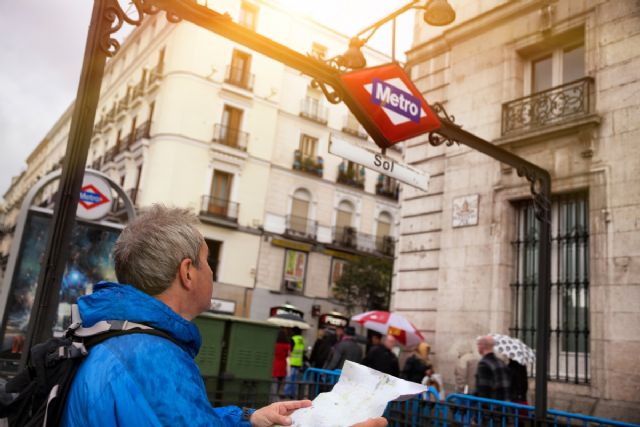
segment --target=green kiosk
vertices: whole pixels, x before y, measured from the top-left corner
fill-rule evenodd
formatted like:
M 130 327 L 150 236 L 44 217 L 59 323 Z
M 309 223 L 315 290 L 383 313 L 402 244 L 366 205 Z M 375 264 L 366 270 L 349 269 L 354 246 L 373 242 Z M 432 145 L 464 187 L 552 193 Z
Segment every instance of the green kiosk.
M 196 360 L 204 380 L 209 399 L 214 407 L 232 404 L 241 406 L 260 407 L 268 404 L 275 344 L 279 326 L 268 323 L 232 316 L 204 313 L 193 320 L 201 332 L 202 344 Z

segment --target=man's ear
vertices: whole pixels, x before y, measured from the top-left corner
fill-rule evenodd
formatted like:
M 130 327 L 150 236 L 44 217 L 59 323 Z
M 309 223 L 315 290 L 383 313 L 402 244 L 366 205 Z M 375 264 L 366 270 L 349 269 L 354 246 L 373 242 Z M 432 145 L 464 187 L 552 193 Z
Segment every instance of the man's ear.
M 193 266 L 193 262 L 190 258 L 186 258 L 181 261 L 179 266 L 178 275 L 180 282 L 181 286 L 189 290 L 192 288 L 192 278 L 191 267 Z

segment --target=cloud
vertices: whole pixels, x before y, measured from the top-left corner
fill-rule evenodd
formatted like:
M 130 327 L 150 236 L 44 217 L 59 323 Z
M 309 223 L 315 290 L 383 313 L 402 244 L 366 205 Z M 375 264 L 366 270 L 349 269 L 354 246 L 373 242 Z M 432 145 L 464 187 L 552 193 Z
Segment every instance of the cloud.
M 0 100 L 0 194 L 4 194 L 11 182 L 11 177 L 19 174 L 26 167 L 25 159 L 70 104 L 75 96 L 82 62 L 88 26 L 93 2 L 80 0 L 57 0 L 53 2 L 44 2 L 40 0 L 22 0 L 18 2 L 0 2 Z

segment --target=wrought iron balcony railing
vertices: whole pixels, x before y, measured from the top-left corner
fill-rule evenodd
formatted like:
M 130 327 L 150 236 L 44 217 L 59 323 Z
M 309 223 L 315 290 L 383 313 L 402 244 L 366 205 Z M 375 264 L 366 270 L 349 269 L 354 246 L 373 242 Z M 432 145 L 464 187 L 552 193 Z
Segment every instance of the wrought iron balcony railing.
M 221 124 L 215 124 L 214 128 L 214 132 L 213 141 L 232 147 L 245 151 L 247 150 L 247 143 L 249 134 L 238 129 L 229 127 Z
M 313 157 L 311 156 L 303 156 L 300 150 L 295 150 L 294 155 L 293 169 L 305 172 L 321 177 L 323 176 L 323 158 L 320 156 Z
M 376 195 L 378 195 L 392 199 L 397 201 L 399 198 L 399 186 L 398 182 L 394 179 L 385 176 L 381 174 L 378 177 L 378 181 L 376 184 Z
M 317 234 L 317 229 L 318 223 L 305 217 L 301 217 L 292 215 L 288 215 L 286 218 L 286 234 L 311 239 L 315 239 Z
M 324 106 L 320 100 L 308 97 L 307 97 L 301 101 L 300 116 L 317 122 L 326 125 L 328 122 L 328 108 Z
M 352 249 L 364 252 L 375 253 L 388 256 L 393 256 L 395 251 L 395 237 L 386 235 L 382 236 L 374 235 L 360 232 L 354 227 L 346 226 L 348 227 L 333 227 L 333 244 L 341 246 L 345 248 Z
M 253 73 L 249 73 L 245 67 L 241 67 L 227 66 L 225 76 L 225 82 L 249 91 L 253 90 L 254 79 L 255 77 Z
M 367 139 L 368 135 L 356 119 L 350 115 L 346 115 L 344 120 L 344 124 L 342 128 L 343 132 L 357 137 L 363 139 Z
M 502 104 L 502 135 L 506 136 L 540 129 L 547 126 L 559 124 L 592 113 L 593 107 L 593 92 L 594 80 L 590 76 L 575 81 Z
M 201 210 L 200 215 L 207 216 L 217 217 L 236 222 L 238 221 L 239 203 L 230 201 L 226 199 L 207 196 L 203 196 L 202 199 Z
M 355 187 L 360 189 L 364 189 L 365 181 L 365 172 L 364 167 L 359 165 L 353 164 L 351 168 L 344 162 L 339 165 L 338 171 L 337 182 L 343 184 Z
M 143 138 L 150 138 L 150 128 L 151 122 L 147 121 L 140 125 L 132 132 L 123 138 L 118 146 L 120 151 L 121 152 L 125 151 L 138 141 Z

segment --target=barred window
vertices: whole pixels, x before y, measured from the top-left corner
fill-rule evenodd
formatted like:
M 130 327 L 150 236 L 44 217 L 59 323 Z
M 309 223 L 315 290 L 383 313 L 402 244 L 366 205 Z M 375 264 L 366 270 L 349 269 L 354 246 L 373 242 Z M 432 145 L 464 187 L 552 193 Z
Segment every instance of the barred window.
M 580 383 L 588 383 L 590 379 L 589 364 L 589 258 L 588 193 L 577 193 L 555 197 L 552 204 L 551 217 L 551 261 L 550 354 L 549 375 L 552 380 Z M 513 244 L 515 256 L 515 279 L 511 286 L 513 302 L 513 309 L 511 333 L 535 349 L 536 341 L 538 266 L 539 223 L 535 217 L 532 201 L 527 201 L 516 204 L 516 217 L 517 237 Z

